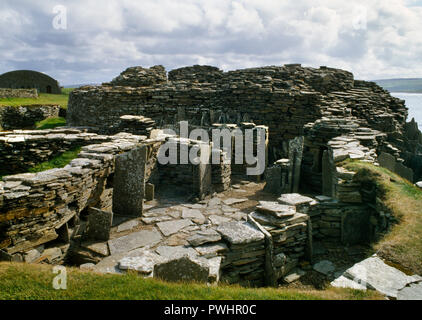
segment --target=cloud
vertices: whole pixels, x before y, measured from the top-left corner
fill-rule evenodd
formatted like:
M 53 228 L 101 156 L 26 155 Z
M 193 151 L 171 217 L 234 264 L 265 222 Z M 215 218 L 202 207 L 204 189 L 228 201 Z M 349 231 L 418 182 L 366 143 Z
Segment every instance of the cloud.
M 195 64 L 211 64 L 227 70 L 248 67 L 289 63 L 297 63 L 317 67 L 321 65 L 343 68 L 354 72 L 356 78 L 367 79 L 394 77 L 422 77 L 422 66 L 419 61 L 422 54 L 422 1 L 404 0 L 343 1 L 321 0 L 298 0 L 294 1 L 266 0 L 211 0 L 207 1 L 191 0 L 146 0 L 140 1 L 118 0 L 46 0 L 35 3 L 29 0 L 3 0 L 0 4 L 0 73 L 21 68 L 38 70 L 54 76 L 63 84 L 109 81 L 127 67 L 135 65 L 150 66 L 161 63 L 168 69 Z M 53 8 L 60 3 L 67 8 L 67 30 L 54 30 L 52 23 L 54 17 Z

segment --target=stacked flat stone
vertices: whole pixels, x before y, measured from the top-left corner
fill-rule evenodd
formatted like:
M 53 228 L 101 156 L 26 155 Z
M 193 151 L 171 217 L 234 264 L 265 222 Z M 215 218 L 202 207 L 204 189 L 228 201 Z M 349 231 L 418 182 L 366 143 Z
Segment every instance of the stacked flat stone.
M 167 82 L 167 77 L 166 72 L 164 66 L 158 65 L 147 69 L 140 67 L 131 67 L 122 72 L 119 76 L 112 80 L 110 84 L 114 86 L 142 87 L 144 87 Z
M 218 192 L 222 192 L 230 188 L 231 180 L 231 166 L 227 158 L 227 153 L 222 151 L 218 149 L 212 149 L 212 158 L 220 159 L 218 164 L 212 163 L 212 182 L 214 191 Z
M 120 123 L 115 132 L 127 132 L 136 135 L 142 135 L 150 137 L 152 130 L 156 128 L 156 122 L 150 118 L 145 117 L 141 116 L 127 115 L 120 117 Z
M 60 105 L 35 104 L 34 105 L 16 106 L 4 106 L 0 107 L 0 130 L 26 129 L 35 127 L 36 122 L 52 117 L 59 117 L 60 109 Z
M 105 132 L 111 128 L 119 121 L 119 117 L 126 114 L 145 116 L 154 119 L 159 127 L 175 123 L 175 119 L 189 121 L 190 125 L 210 126 L 214 123 L 231 123 L 252 122 L 269 126 L 269 143 L 270 157 L 274 159 L 287 158 L 282 146 L 286 141 L 304 134 L 304 125 L 326 117 L 330 117 L 333 127 L 325 127 L 325 143 L 339 133 L 338 124 L 345 130 L 340 134 L 346 134 L 348 130 L 362 126 L 388 133 L 387 141 L 399 151 L 405 165 L 419 171 L 416 180 L 422 173 L 417 164 L 422 163 L 422 157 L 417 151 L 421 144 L 420 137 L 413 132 L 418 129 L 406 125 L 407 109 L 402 101 L 392 96 L 374 83 L 354 80 L 352 74 L 346 71 L 324 67 L 318 68 L 306 68 L 296 65 L 273 66 L 232 71 L 222 73 L 213 67 L 197 66 L 179 69 L 170 73 L 170 81 L 158 83 L 140 89 L 136 82 L 116 82 L 98 87 L 83 87 L 71 92 L 67 116 L 69 125 L 97 126 Z M 144 75 L 138 75 L 140 84 L 144 85 Z M 317 141 L 318 135 L 313 138 Z
M 102 140 L 100 144 L 91 144 L 83 147 L 77 158 L 72 160 L 66 167 L 48 170 L 37 173 L 27 173 L 5 176 L 0 183 L 0 228 L 2 232 L 0 242 L 0 250 L 4 259 L 14 260 L 21 260 L 27 251 L 58 238 L 66 243 L 70 238 L 83 234 L 83 228 L 78 222 L 78 216 L 81 211 L 88 206 L 97 206 L 102 207 L 103 195 L 108 192 L 105 181 L 114 170 L 114 157 L 118 154 L 136 147 L 145 137 L 122 133 Z M 70 132 L 66 135 L 64 130 L 61 135 L 62 140 L 77 140 L 79 133 L 81 139 L 91 139 L 91 143 L 96 142 L 96 136 L 78 132 Z M 20 139 L 16 137 L 10 138 L 24 141 L 30 135 L 23 131 Z
M 289 173 L 291 169 L 290 160 L 288 159 L 280 159 L 276 161 L 275 160 L 274 164 L 266 169 L 266 180 L 265 191 L 275 194 L 287 193 L 291 191 L 292 185 L 291 187 L 291 182 L 289 179 Z
M 265 237 L 263 233 L 257 229 L 251 224 L 247 222 L 228 222 L 220 225 L 216 229 L 225 241 L 229 249 L 221 265 L 222 269 L 221 281 L 233 284 L 237 283 L 242 285 L 261 286 L 265 284 Z
M 4 88 L 0 88 L 0 98 L 38 98 L 38 93 L 37 89 L 16 89 Z
M 0 171 L 1 175 L 20 173 L 26 172 L 37 164 L 47 161 L 58 155 L 79 146 L 100 143 L 113 140 L 109 137 L 88 132 L 88 129 L 68 128 L 57 128 L 46 130 L 19 130 L 0 132 Z
M 194 66 L 175 69 L 169 72 L 168 77 L 169 81 L 188 81 L 204 83 L 211 83 L 215 82 L 223 77 L 223 71 L 222 71 L 216 67 L 209 66 L 203 65 L 205 66 L 195 65 Z
M 273 262 L 277 279 L 284 276 L 298 264 L 300 258 L 305 256 L 309 240 L 308 227 L 309 216 L 303 213 L 297 212 L 295 207 L 291 205 L 282 204 L 278 202 L 266 201 L 260 201 L 258 206 L 256 207 L 256 211 L 251 214 L 252 218 L 268 231 L 272 238 L 273 246 Z

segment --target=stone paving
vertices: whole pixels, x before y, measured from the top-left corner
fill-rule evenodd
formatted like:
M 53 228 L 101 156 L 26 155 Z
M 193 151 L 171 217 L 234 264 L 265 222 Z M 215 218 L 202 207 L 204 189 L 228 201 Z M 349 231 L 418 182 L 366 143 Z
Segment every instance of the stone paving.
M 167 258 L 175 258 L 186 255 L 193 259 L 207 259 L 210 269 L 210 281 L 218 281 L 222 254 L 228 253 L 228 248 L 222 237 L 222 232 L 230 240 L 235 237 L 235 242 L 241 244 L 245 235 L 230 235 L 230 223 L 245 223 L 245 230 L 248 238 L 254 230 L 260 238 L 259 241 L 263 241 L 263 235 L 247 224 L 247 215 L 258 203 L 256 199 L 258 193 L 262 193 L 264 183 L 259 183 L 247 181 L 239 181 L 233 189 L 220 193 L 214 193 L 212 197 L 194 204 L 187 202 L 188 198 L 181 192 L 174 193 L 163 191 L 162 195 L 157 194 L 157 199 L 145 203 L 143 216 L 138 218 L 114 216 L 113 226 L 109 242 L 90 243 L 84 246 L 91 250 L 101 251 L 102 255 L 107 257 L 103 258 L 98 264 L 88 267 L 96 271 L 108 273 L 120 273 L 129 270 L 134 270 L 145 276 L 152 276 L 154 265 L 162 262 Z M 266 193 L 267 200 L 276 200 L 275 196 Z M 107 246 L 111 255 L 105 254 Z M 215 231 L 220 227 L 220 232 Z M 261 194 L 257 198 L 262 198 Z

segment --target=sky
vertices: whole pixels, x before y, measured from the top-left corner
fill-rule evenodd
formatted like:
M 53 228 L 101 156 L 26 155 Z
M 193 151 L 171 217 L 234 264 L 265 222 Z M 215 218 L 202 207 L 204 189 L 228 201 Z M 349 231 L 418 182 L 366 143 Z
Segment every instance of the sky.
M 422 77 L 422 1 L 400 0 L 296 0 L 292 1 L 277 0 L 88 0 L 0 0 L 0 74 L 8 71 L 24 69 L 36 70 L 48 74 L 58 80 L 63 85 L 108 82 L 129 66 L 141 66 L 148 67 L 159 64 L 164 65 L 168 71 L 175 68 L 196 64 L 216 66 L 226 71 L 251 67 L 297 63 L 311 67 L 328 66 L 352 71 L 357 79 L 372 80 L 377 79 Z

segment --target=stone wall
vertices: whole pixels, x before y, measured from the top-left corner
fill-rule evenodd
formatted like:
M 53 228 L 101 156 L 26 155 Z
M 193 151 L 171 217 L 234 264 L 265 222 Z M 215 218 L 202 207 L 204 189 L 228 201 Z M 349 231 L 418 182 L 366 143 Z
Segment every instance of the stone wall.
M 110 84 L 114 86 L 144 87 L 149 86 L 156 84 L 165 83 L 167 80 L 167 76 L 164 67 L 160 65 L 161 66 L 155 66 L 147 69 L 140 67 L 134 67 L 128 68 L 119 75 L 119 76 L 112 80 Z
M 0 130 L 4 130 L 23 129 L 33 128 L 37 122 L 45 119 L 51 117 L 59 117 L 61 107 L 57 105 L 27 105 L 25 106 L 8 106 L 0 107 Z
M 106 190 L 107 179 L 114 170 L 114 157 L 120 153 L 130 150 L 138 145 L 145 137 L 126 134 L 120 134 L 108 138 L 106 142 L 84 146 L 80 154 L 65 167 L 60 169 L 53 169 L 37 173 L 27 173 L 2 177 L 4 181 L 0 181 L 0 228 L 1 232 L 0 247 L 2 251 L 2 257 L 7 257 L 11 260 L 22 260 L 28 251 L 57 239 L 62 241 L 62 253 L 65 254 L 69 247 L 68 243 L 70 238 L 84 234 L 84 223 L 79 222 L 79 216 L 84 209 L 91 207 L 101 207 L 102 196 Z M 95 137 L 91 136 L 91 142 L 95 143 Z
M 207 66 L 193 65 L 195 66 L 181 68 L 172 70 L 169 72 L 168 77 L 169 81 L 185 81 L 205 83 L 211 83 L 215 82 L 223 77 L 223 71 L 217 68 L 218 67 Z
M 45 130 L 15 130 L 11 132 L 0 132 L 0 173 L 5 174 L 14 174 L 27 172 L 29 168 L 33 167 L 37 164 L 50 160 L 54 157 L 75 147 L 110 141 L 109 137 L 87 132 L 87 129 L 65 128 Z
M 38 98 L 38 93 L 36 89 L 16 89 L 0 88 L 0 98 Z
M 285 145 L 286 141 L 304 135 L 305 125 L 327 116 L 335 116 L 339 118 L 354 117 L 359 125 L 387 133 L 387 139 L 393 148 L 398 150 L 398 157 L 405 161 L 404 165 L 416 170 L 422 156 L 420 138 L 410 143 L 410 136 L 406 127 L 407 108 L 401 100 L 393 97 L 386 91 L 374 83 L 354 80 L 352 74 L 346 71 L 324 67 L 318 69 L 301 67 L 300 65 L 286 65 L 281 67 L 273 66 L 224 72 L 210 66 L 196 66 L 177 69 L 169 72 L 169 81 L 164 81 L 148 86 L 142 82 L 144 77 L 132 72 L 135 84 L 123 81 L 95 87 L 84 87 L 72 92 L 69 99 L 68 122 L 71 125 L 95 126 L 104 131 L 115 129 L 122 115 L 140 115 L 153 119 L 159 128 L 183 120 L 188 120 L 190 125 L 209 126 L 215 123 L 230 123 L 253 122 L 258 125 L 265 125 L 269 127 L 269 159 L 273 161 L 287 157 Z M 141 87 L 135 82 L 139 80 Z

